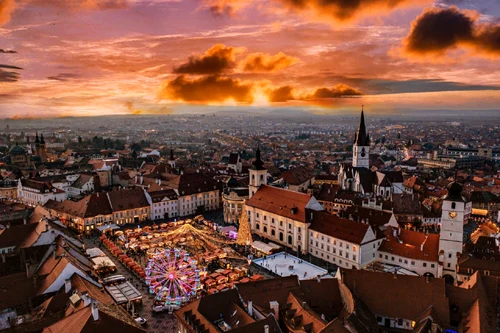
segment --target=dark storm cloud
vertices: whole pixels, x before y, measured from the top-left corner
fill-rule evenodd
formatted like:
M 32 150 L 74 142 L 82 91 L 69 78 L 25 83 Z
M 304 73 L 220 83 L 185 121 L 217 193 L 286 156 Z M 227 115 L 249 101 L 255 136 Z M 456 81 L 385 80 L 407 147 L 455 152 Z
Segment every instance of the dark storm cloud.
M 80 77 L 80 75 L 75 73 L 59 73 L 58 75 L 52 76 L 47 77 L 47 79 L 52 80 L 62 81 L 66 81 Z
M 11 65 L 1 64 L 0 63 L 0 68 L 12 69 L 19 70 L 23 69 L 23 68 Z
M 0 82 L 15 82 L 19 80 L 19 75 L 17 72 L 9 71 L 4 70 L 0 69 Z
M 426 9 L 412 24 L 411 31 L 404 41 L 404 50 L 407 55 L 416 57 L 430 55 L 438 55 L 443 54 L 450 50 L 463 46 L 471 48 L 474 52 L 484 55 L 496 55 L 500 54 L 500 25 L 489 23 L 482 23 L 478 22 L 479 13 L 472 11 L 463 11 L 455 7 L 437 8 Z
M 238 79 L 213 75 L 194 79 L 190 79 L 181 75 L 163 85 L 159 97 L 170 100 L 177 100 L 193 102 L 222 102 L 230 100 L 238 102 L 251 103 L 253 100 L 253 88 L 252 84 L 244 83 Z
M 236 51 L 236 49 L 232 47 L 227 47 L 222 44 L 217 44 L 208 49 L 202 56 L 191 56 L 187 62 L 173 69 L 173 72 L 179 74 L 219 74 L 232 69 L 235 65 L 234 58 Z

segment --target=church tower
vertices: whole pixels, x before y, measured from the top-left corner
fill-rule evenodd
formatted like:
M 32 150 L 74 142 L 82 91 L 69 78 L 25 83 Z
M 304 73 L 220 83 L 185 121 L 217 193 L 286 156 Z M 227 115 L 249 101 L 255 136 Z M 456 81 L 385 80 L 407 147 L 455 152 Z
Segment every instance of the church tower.
M 38 134 L 38 132 L 36 132 L 35 143 L 35 151 L 34 155 L 39 156 L 40 156 L 40 142 Z
M 466 219 L 472 208 L 471 204 L 464 199 L 461 194 L 462 186 L 458 183 L 454 182 L 448 185 L 448 195 L 443 199 L 439 246 L 440 262 L 443 262 L 443 269 L 442 276 L 449 275 L 456 279 L 456 265 L 463 248 L 463 240 L 464 226 Z
M 264 166 L 264 162 L 261 159 L 261 154 L 259 146 L 256 151 L 256 158 L 253 163 L 253 167 L 249 171 L 249 198 L 251 198 L 262 185 L 267 185 L 267 170 Z
M 47 151 L 45 142 L 43 134 L 41 134 L 40 138 L 39 151 L 39 155 L 43 163 L 47 161 Z
M 173 149 L 170 149 L 170 156 L 168 162 L 169 166 L 173 169 L 175 169 L 175 163 L 176 165 L 175 160 L 174 153 Z
M 369 168 L 369 160 L 370 138 L 368 134 L 367 136 L 364 117 L 364 111 L 362 107 L 361 117 L 358 131 L 355 136 L 353 148 L 353 158 L 352 167 L 362 167 Z

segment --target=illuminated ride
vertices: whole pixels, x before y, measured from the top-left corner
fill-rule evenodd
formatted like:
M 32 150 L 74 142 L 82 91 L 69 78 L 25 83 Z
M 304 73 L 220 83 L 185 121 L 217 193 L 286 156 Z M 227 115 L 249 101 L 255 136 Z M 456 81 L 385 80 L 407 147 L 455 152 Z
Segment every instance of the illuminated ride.
M 156 252 L 154 256 L 150 258 L 145 269 L 146 275 L 146 283 L 149 287 L 149 293 L 156 295 L 155 303 L 170 307 L 168 306 L 178 307 L 196 297 L 198 290 L 200 290 L 200 271 L 197 267 L 197 261 L 189 257 L 189 254 L 178 249 L 164 249 L 166 250 Z

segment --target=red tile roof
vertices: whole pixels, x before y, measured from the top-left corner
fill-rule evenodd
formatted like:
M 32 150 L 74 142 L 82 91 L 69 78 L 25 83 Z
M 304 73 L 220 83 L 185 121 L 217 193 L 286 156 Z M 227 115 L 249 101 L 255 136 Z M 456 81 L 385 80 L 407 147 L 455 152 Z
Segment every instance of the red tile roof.
M 313 216 L 309 230 L 314 231 L 331 236 L 332 237 L 350 242 L 350 243 L 361 244 L 370 227 L 369 225 L 363 223 L 341 218 L 335 215 L 322 211 L 317 212 L 313 212 Z
M 311 199 L 311 195 L 282 189 L 264 185 L 245 203 L 248 206 L 256 208 L 275 214 L 298 221 L 306 223 L 306 206 Z M 296 211 L 292 212 L 292 208 L 296 208 Z
M 385 232 L 385 238 L 379 248 L 380 251 L 412 259 L 431 261 L 438 261 L 439 257 L 439 234 L 431 234 L 427 235 L 423 233 L 405 229 L 389 227 Z

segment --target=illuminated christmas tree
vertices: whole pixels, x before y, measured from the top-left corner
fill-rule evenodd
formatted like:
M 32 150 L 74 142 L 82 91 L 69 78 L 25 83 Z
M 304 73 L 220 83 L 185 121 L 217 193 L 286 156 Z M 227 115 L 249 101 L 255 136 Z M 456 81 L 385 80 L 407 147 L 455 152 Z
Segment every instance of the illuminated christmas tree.
M 252 238 L 249 221 L 248 220 L 248 216 L 246 211 L 246 207 L 244 206 L 242 210 L 242 213 L 239 220 L 239 225 L 238 234 L 236 239 L 236 243 L 239 245 L 246 246 L 251 244 L 252 242 Z

